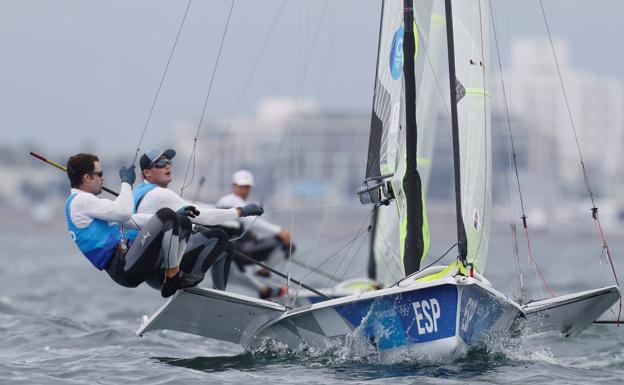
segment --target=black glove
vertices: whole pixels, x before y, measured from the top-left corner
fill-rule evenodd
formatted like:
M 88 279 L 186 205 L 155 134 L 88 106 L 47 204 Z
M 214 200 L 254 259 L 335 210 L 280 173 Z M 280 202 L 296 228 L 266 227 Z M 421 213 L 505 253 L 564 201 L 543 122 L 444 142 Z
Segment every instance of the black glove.
M 264 211 L 262 207 L 254 203 L 249 203 L 243 207 L 239 207 L 240 213 L 240 217 L 254 216 L 258 216 L 263 214 Z
M 195 206 L 190 205 L 186 206 L 185 206 L 175 212 L 179 215 L 186 216 L 191 218 L 195 218 L 196 216 L 200 214 L 200 212 Z
M 124 166 L 119 170 L 119 174 L 121 181 L 121 182 L 125 182 L 131 185 L 131 187 L 134 183 L 136 179 L 135 167 L 133 164 L 132 166 L 127 168 Z

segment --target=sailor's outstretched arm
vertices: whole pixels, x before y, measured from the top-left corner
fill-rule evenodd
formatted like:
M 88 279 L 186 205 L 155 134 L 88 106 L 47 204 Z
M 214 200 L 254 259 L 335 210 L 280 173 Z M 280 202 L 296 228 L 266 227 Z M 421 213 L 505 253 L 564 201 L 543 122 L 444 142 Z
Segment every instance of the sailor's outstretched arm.
M 262 207 L 254 203 L 249 203 L 243 206 L 229 209 L 218 209 L 197 207 L 200 213 L 194 221 L 196 223 L 208 225 L 220 224 L 235 218 L 240 217 L 258 216 L 262 215 L 264 211 Z
M 238 210 L 236 208 L 226 209 L 222 209 L 208 208 L 201 206 L 195 205 L 200 212 L 200 213 L 197 217 L 192 219 L 193 222 L 202 225 L 216 225 L 238 218 L 239 216 Z
M 239 214 L 237 208 L 227 209 L 221 209 L 209 208 L 191 203 L 186 201 L 173 191 L 168 189 L 158 189 L 159 195 L 159 202 L 157 202 L 157 207 L 168 207 L 176 211 L 186 206 L 193 205 L 200 211 L 199 215 L 192 219 L 193 222 L 202 225 L 216 225 L 238 218 Z
M 279 234 L 282 230 L 281 226 L 276 225 L 256 216 L 249 216 L 251 217 L 240 218 L 240 220 L 243 224 L 246 230 L 247 229 L 252 226 L 254 233 L 264 236 L 271 236 Z
M 271 223 L 256 216 L 239 217 L 239 220 L 247 231 L 253 224 L 254 233 L 263 236 L 271 236 L 279 234 L 283 229 L 279 226 Z M 218 201 L 217 206 L 223 208 L 238 207 L 242 207 L 248 204 L 244 199 L 234 194 L 230 194 L 223 197 Z
M 81 198 L 77 203 L 82 205 L 81 212 L 92 218 L 108 221 L 124 222 L 130 219 L 132 214 L 133 206 L 132 188 L 130 184 L 123 182 L 121 185 L 119 196 L 113 201 L 106 199 L 101 199 L 89 194 L 79 194 L 85 197 L 76 197 L 76 199 Z

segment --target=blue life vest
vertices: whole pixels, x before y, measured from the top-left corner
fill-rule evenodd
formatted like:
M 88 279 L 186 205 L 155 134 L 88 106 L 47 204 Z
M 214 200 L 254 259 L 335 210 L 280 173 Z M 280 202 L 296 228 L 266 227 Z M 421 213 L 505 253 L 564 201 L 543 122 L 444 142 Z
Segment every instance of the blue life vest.
M 152 183 L 146 182 L 145 181 L 133 190 L 133 213 L 137 213 L 140 203 L 147 193 L 151 191 L 158 186 Z M 140 230 L 132 229 L 126 229 L 125 234 L 128 240 L 134 240 L 138 234 Z
M 77 193 L 72 193 L 67 200 L 65 205 L 65 209 L 67 224 L 70 235 L 77 245 L 80 250 L 94 266 L 100 270 L 104 269 L 113 255 L 114 250 L 120 242 L 121 238 L 121 230 L 119 224 L 94 218 L 90 225 L 85 228 L 79 228 L 72 223 L 70 212 L 70 206 Z

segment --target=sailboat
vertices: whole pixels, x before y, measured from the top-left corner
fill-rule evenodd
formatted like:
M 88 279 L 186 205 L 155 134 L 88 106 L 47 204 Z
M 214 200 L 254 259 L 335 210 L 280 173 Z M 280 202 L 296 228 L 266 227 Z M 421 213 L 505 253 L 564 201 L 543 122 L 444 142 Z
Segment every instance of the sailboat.
M 489 92 L 486 73 L 489 67 L 487 0 L 392 0 L 385 0 L 382 5 L 375 87 L 366 177 L 358 193 L 361 202 L 376 207 L 376 231 L 370 248 L 376 251 L 376 261 L 370 268 L 386 287 L 294 308 L 234 293 L 193 287 L 178 292 L 150 317 L 144 316 L 137 334 L 163 329 L 176 330 L 231 342 L 253 349 L 273 340 L 294 350 L 307 346 L 321 349 L 357 339 L 391 361 L 406 354 L 441 359 L 459 354 L 472 346 L 483 344 L 493 337 L 507 338 L 528 323 L 531 331 L 558 331 L 569 337 L 581 332 L 620 299 L 619 287 L 612 286 L 521 304 L 495 289 L 484 275 L 487 257 L 491 206 L 491 156 Z M 433 83 L 423 75 L 443 42 L 444 31 L 447 43 L 455 174 L 457 233 L 457 260 L 447 266 L 420 266 L 427 255 L 429 239 L 424 197 L 427 163 L 427 146 L 418 145 L 420 126 L 430 124 L 432 107 L 427 105 Z

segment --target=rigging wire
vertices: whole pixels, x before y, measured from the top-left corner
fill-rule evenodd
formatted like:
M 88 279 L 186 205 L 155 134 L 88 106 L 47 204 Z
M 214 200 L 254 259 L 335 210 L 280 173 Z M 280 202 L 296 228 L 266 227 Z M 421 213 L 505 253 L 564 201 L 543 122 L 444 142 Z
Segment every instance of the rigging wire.
M 525 304 L 528 300 L 528 293 L 524 284 L 524 279 L 522 270 L 520 262 L 519 253 L 517 232 L 517 228 L 516 224 L 512 222 L 510 225 L 512 236 L 512 240 L 514 261 L 516 266 L 517 271 L 520 290 L 520 303 Z
M 546 281 L 542 272 L 533 255 L 528 226 L 524 202 L 518 169 L 517 159 L 509 109 L 503 76 L 500 52 L 492 3 L 489 2 L 490 14 L 492 21 L 493 31 L 499 70 L 501 81 L 501 88 L 503 95 L 503 99 L 505 107 L 505 113 L 511 148 L 512 152 L 512 156 L 517 188 L 519 197 L 522 214 L 522 217 L 521 217 L 527 244 L 527 252 L 529 261 L 534 268 L 536 274 L 543 284 L 554 298 L 555 294 L 550 288 Z M 542 288 L 540 284 L 539 288 L 543 295 Z
M 339 264 L 334 268 L 335 273 L 335 277 L 339 275 L 339 271 L 344 261 L 349 254 L 353 245 L 353 242 L 346 250 L 341 259 L 340 260 Z M 357 248 L 358 252 L 364 240 L 368 239 L 365 235 L 363 238 L 362 236 L 360 243 L 360 247 Z M 368 226 L 365 233 L 369 233 L 370 226 Z M 364 221 L 360 227 L 360 230 L 364 224 L 368 221 Z M 366 218 L 369 219 L 372 215 L 372 211 L 371 214 Z M 346 274 L 346 273 L 347 272 L 343 273 L 342 278 Z
M 528 301 L 528 292 L 525 286 L 522 268 L 520 261 L 519 244 L 516 224 L 513 218 L 512 208 L 511 203 L 514 199 L 510 179 L 512 173 L 506 173 L 504 180 L 509 202 L 507 205 L 512 243 L 512 254 L 518 277 L 518 283 L 520 290 L 520 303 L 523 304 Z M 510 41 L 510 23 L 508 1 L 505 0 L 505 22 L 508 44 Z M 509 86 L 509 95 L 506 95 L 505 102 L 511 104 L 512 91 L 511 88 L 512 71 L 508 71 L 509 75 L 507 82 Z M 492 3 L 492 24 L 496 23 L 496 7 Z M 513 167 L 511 155 L 507 158 L 508 163 L 507 168 L 509 170 Z M 511 63 L 510 53 L 507 49 L 507 62 Z M 509 143 L 507 143 L 507 152 L 511 153 Z M 503 73 L 501 73 L 501 83 L 504 83 Z M 502 69 L 502 63 L 498 70 Z M 499 63 L 502 61 L 499 58 Z
M 416 275 L 421 272 L 433 266 L 445 257 L 452 249 L 459 245 L 458 241 L 452 245 L 439 257 L 428 265 L 424 267 L 413 273 L 412 273 L 405 277 L 400 279 L 388 287 L 392 287 L 397 285 L 401 282 L 411 277 Z
M 319 273 L 319 268 L 323 265 L 328 262 L 346 248 L 348 247 L 360 237 L 368 231 L 366 230 L 357 233 L 347 242 L 327 257 L 320 263 L 315 267 L 309 270 L 302 278 L 306 277 L 313 273 Z M 335 274 L 330 274 L 333 280 L 337 281 Z
M 343 273 L 341 276 L 341 281 L 344 281 L 346 274 L 349 273 L 349 270 L 354 261 L 358 255 L 361 248 L 364 243 L 364 241 L 368 239 L 369 237 L 364 236 L 366 237 L 362 237 L 360 243 L 355 251 L 352 256 Z M 370 232 L 367 233 L 370 235 Z M 338 269 L 336 269 L 337 273 Z
M 359 127 L 354 139 L 348 156 L 344 164 L 345 165 L 339 178 L 338 177 L 338 182 L 334 184 L 334 191 L 332 192 L 332 196 L 336 196 L 340 188 L 343 184 L 347 174 L 349 170 L 349 164 L 351 160 L 359 137 L 362 130 L 363 125 L 359 125 Z M 329 211 L 325 211 L 324 216 L 318 231 L 314 245 L 313 252 L 314 253 L 320 243 L 320 239 L 322 232 L 325 228 L 326 222 L 329 216 Z M 361 203 L 353 206 L 351 207 L 361 207 Z
M 206 180 L 206 179 L 203 175 L 200 179 L 196 190 L 192 201 L 194 202 L 198 202 L 199 200 L 201 190 Z
M 519 300 L 520 304 L 525 304 L 528 300 L 528 293 L 525 286 L 522 268 L 520 261 L 519 245 L 516 222 L 513 220 L 514 216 L 511 203 L 515 200 L 512 189 L 510 179 L 512 174 L 506 172 L 504 177 L 505 187 L 508 199 L 507 209 L 510 227 L 513 260 L 515 265 L 518 278 L 518 286 L 520 290 Z M 506 40 L 509 44 L 510 38 L 510 30 L 509 26 L 510 22 L 508 6 L 507 0 L 504 1 L 505 11 Z M 510 100 L 504 100 L 511 105 L 511 71 L 508 71 L 508 76 L 507 83 L 509 86 L 509 95 L 507 95 Z M 496 7 L 492 3 L 492 24 L 496 23 Z M 507 156 L 507 170 L 511 170 L 513 166 L 511 156 Z M 511 155 L 509 143 L 507 141 L 506 151 Z M 501 81 L 504 82 L 504 74 L 500 73 Z M 507 56 L 507 64 L 511 61 L 510 56 Z M 506 53 L 509 55 L 509 49 Z M 499 67 L 502 68 L 502 63 Z
M 330 255 L 320 263 L 313 269 L 312 269 L 302 277 L 302 279 L 308 276 L 313 273 L 319 268 L 330 260 L 339 253 L 346 248 L 364 234 L 368 232 L 367 228 L 363 230 L 365 224 L 370 221 L 370 219 L 372 212 L 368 216 L 364 218 L 357 231 L 355 236 L 351 239 L 344 245 Z
M 348 170 L 348 166 L 354 151 L 358 139 L 362 129 L 362 125 L 360 125 L 353 140 L 351 148 L 343 169 L 337 183 L 334 184 L 334 190 L 331 196 L 335 196 L 337 193 L 343 182 Z M 320 237 L 325 227 L 329 215 L 329 211 L 325 211 L 321 224 L 319 227 L 313 248 L 312 255 L 315 253 L 317 248 L 320 243 Z M 321 28 L 317 27 L 313 37 L 311 46 L 306 58 L 306 64 L 310 62 L 316 46 Z M 321 22 L 325 19 L 328 1 L 324 1 L 319 19 Z M 304 77 L 306 75 L 308 67 L 305 67 L 303 75 Z M 322 77 L 321 82 L 324 83 L 326 77 Z M 332 33 L 335 34 L 335 28 Z M 334 39 L 331 40 L 333 45 Z
M 273 36 L 284 9 L 287 0 L 282 0 L 278 10 L 270 22 L 270 26 L 262 41 L 258 46 L 259 47 L 253 59 L 249 61 L 252 65 L 246 76 L 242 87 L 237 94 L 235 100 L 236 102 L 230 113 L 229 119 L 225 127 L 225 132 L 231 132 L 233 124 L 233 121 L 241 106 L 247 94 L 249 89 L 255 78 L 258 70 L 267 50 L 268 44 Z M 207 164 L 212 164 L 214 158 L 218 156 L 218 152 L 214 151 L 209 154 L 208 153 Z
M 510 228 L 512 239 L 512 243 L 513 259 L 516 267 L 518 278 L 518 283 L 520 290 L 520 303 L 523 304 L 527 302 L 529 297 L 529 294 L 524 282 L 524 275 L 520 261 L 519 245 L 517 229 L 517 225 L 512 219 L 513 217 L 511 204 L 507 204 L 510 223 Z M 510 48 L 511 35 L 510 28 L 511 20 L 509 16 L 509 7 L 508 0 L 505 0 L 504 5 L 504 9 L 506 32 L 507 43 Z M 506 96 L 505 102 L 512 106 L 512 72 L 510 69 L 507 81 L 509 93 Z M 511 173 L 505 178 L 506 188 L 508 192 L 509 202 L 513 202 L 512 190 L 510 181 Z M 511 51 L 508 47 L 507 52 L 507 62 L 511 63 Z M 493 16 L 496 14 L 495 5 L 492 4 L 493 24 L 497 18 Z M 508 157 L 508 169 L 511 169 L 511 157 Z M 502 72 L 501 74 L 501 79 L 504 79 Z
M 179 26 L 178 31 L 171 50 L 164 70 L 162 75 L 156 92 L 150 109 L 146 120 L 143 131 L 140 137 L 132 163 L 134 165 L 137 159 L 140 149 L 143 140 L 146 133 L 161 90 L 167 73 L 174 54 L 176 48 L 192 2 L 192 0 L 189 0 L 186 9 Z
M 598 215 L 598 209 L 596 206 L 593 193 L 590 184 L 588 175 L 583 158 L 578 137 L 564 83 L 549 26 L 542 0 L 539 0 L 541 10 L 557 71 L 565 104 L 570 122 L 570 126 L 572 130 L 577 149 L 585 185 L 589 195 L 592 205 L 591 211 L 593 220 L 600 239 L 602 243 L 603 250 L 605 250 L 609 260 L 616 284 L 619 286 L 619 281 L 610 249 L 602 228 Z M 619 322 L 623 306 L 622 300 L 620 297 L 618 317 L 617 321 Z
M 391 259 L 395 264 L 397 266 L 398 270 L 393 270 L 387 269 L 392 280 L 397 280 L 395 272 L 401 272 L 398 274 L 400 278 L 402 275 L 402 267 L 397 263 L 395 259 Z M 376 243 L 373 243 L 373 246 L 378 255 L 380 255 L 384 264 L 386 268 L 390 265 L 387 261 L 386 256 L 386 254 L 382 252 L 382 251 Z
M 505 24 L 506 28 L 506 32 L 508 45 L 507 54 L 507 63 L 511 63 L 511 31 L 510 25 L 511 23 L 511 19 L 509 15 L 509 4 L 508 0 L 504 0 L 505 12 L 505 17 L 507 21 Z M 512 99 L 513 95 L 512 82 L 512 71 L 509 71 L 508 86 L 509 94 L 508 96 L 510 105 L 513 105 L 513 101 Z
M 295 94 L 297 98 L 296 112 L 298 112 L 300 106 L 303 84 L 307 76 L 311 61 L 316 49 L 319 35 L 324 18 L 319 18 L 319 23 L 315 29 L 315 33 L 312 39 L 309 50 L 307 52 L 308 56 L 303 59 L 303 64 L 301 65 L 302 71 L 296 80 Z M 271 165 L 268 168 L 270 177 L 274 174 L 276 166 L 279 160 L 286 143 L 286 134 L 290 133 L 285 127 L 280 135 L 277 150 L 271 160 L 267 163 Z M 287 121 L 296 116 L 291 109 L 283 121 Z M 301 45 L 297 45 L 298 60 L 302 60 L 299 58 L 306 53 L 301 53 Z M 328 2 L 327 0 L 322 3 L 323 5 L 322 13 L 324 16 Z M 302 23 L 299 23 L 300 33 L 301 36 Z
M 305 78 L 309 68 L 308 64 L 310 61 L 316 47 L 321 28 L 317 27 L 314 35 L 304 63 L 301 67 L 302 71 L 297 88 L 297 111 L 299 111 L 302 100 L 302 90 L 305 86 Z M 348 155 L 342 172 L 338 179 L 338 182 L 334 184 L 335 188 L 332 195 L 336 195 L 339 189 L 342 185 L 348 171 L 348 166 L 353 154 L 363 126 L 359 126 Z M 293 177 L 295 180 L 298 174 L 300 153 L 301 121 L 297 121 L 299 129 L 295 138 L 295 152 L 293 162 L 294 173 Z M 311 254 L 314 255 L 320 243 L 320 237 L 325 227 L 329 215 L 329 211 L 325 211 L 321 224 L 319 227 L 313 249 Z M 324 1 L 322 11 L 321 9 L 320 23 L 324 20 L 324 16 L 327 10 L 328 1 Z M 309 19 L 305 25 L 306 43 L 309 39 Z M 279 155 L 278 151 L 270 169 L 273 170 Z M 307 259 L 304 268 L 310 269 Z M 291 227 L 294 227 L 294 218 L 291 218 Z M 280 143 L 284 141 L 285 136 L 283 132 Z M 348 253 L 348 250 L 340 263 L 340 266 Z M 329 279 L 335 280 L 335 276 Z M 311 13 L 308 8 L 307 14 Z M 300 28 L 304 25 L 301 22 Z M 361 207 L 359 205 L 351 207 Z M 307 3 L 309 8 L 310 3 Z M 281 143 L 279 148 L 282 148 Z M 293 262 L 296 260 L 293 258 Z
M 390 274 L 392 279 L 396 280 L 395 273 L 398 273 L 401 277 L 403 274 L 403 267 L 398 261 L 402 261 L 401 255 L 393 247 L 388 240 L 381 227 L 378 226 L 376 235 L 377 235 L 385 247 L 387 252 L 382 251 L 376 241 L 372 243 L 376 253 L 380 256 L 382 262 L 386 269 Z M 394 265 L 394 268 L 390 268 L 392 264 L 388 263 L 387 257 L 391 257 L 390 258 Z M 397 201 L 397 215 L 399 215 L 399 204 Z M 372 221 L 374 209 L 371 213 L 371 219 Z M 372 228 L 372 224 L 368 227 Z
M 199 135 L 202 125 L 213 84 L 222 50 L 227 33 L 235 1 L 236 0 L 232 0 L 230 6 L 226 23 L 221 39 L 220 45 L 214 65 L 208 89 L 203 105 L 202 111 L 194 139 L 191 153 L 187 167 L 183 183 L 180 192 L 180 196 L 182 197 L 185 188 L 190 186 L 194 178 L 195 173 L 196 155 L 196 148 Z M 192 173 L 189 182 L 187 183 L 189 172 L 191 168 L 192 163 Z
M 338 2 L 332 3 L 332 5 L 336 4 L 336 10 L 327 15 L 326 14 L 326 8 L 327 0 L 324 4 L 320 20 L 327 20 L 330 16 L 334 16 L 335 18 L 334 22 L 329 21 L 329 30 L 328 34 L 329 38 L 329 45 L 326 50 L 326 57 L 334 57 L 334 53 L 336 42 L 337 27 L 340 25 L 340 14 L 341 14 L 344 2 Z M 324 95 L 327 91 L 328 76 L 322 76 L 317 83 L 317 88 L 316 95 Z M 331 60 L 323 60 L 323 66 L 320 72 L 326 75 L 335 67 Z M 311 60 L 311 52 L 309 58 Z
M 292 174 L 292 180 L 296 181 L 298 177 L 299 165 L 301 128 L 301 122 L 297 119 L 298 132 L 294 139 L 294 144 Z M 290 276 L 290 273 L 291 260 L 295 258 L 292 255 L 293 240 L 295 235 L 295 212 L 291 212 L 290 219 L 290 238 L 289 253 L 291 256 L 286 265 L 286 270 Z M 305 78 L 297 78 L 296 95 L 295 116 L 299 116 L 300 112 L 302 95 L 305 82 Z M 302 71 L 305 64 L 302 51 L 307 41 L 307 35 L 303 40 L 303 44 L 297 45 L 297 59 L 298 63 L 297 67 Z M 299 9 L 300 22 L 299 23 L 299 37 L 303 35 L 302 30 L 304 27 L 304 20 L 306 21 L 305 26 L 306 36 L 308 32 L 309 20 L 310 19 L 304 18 L 303 4 Z M 290 293 L 290 280 L 287 280 L 287 289 L 286 296 L 288 297 Z M 308 0 L 307 4 L 309 9 L 310 4 Z M 309 15 L 309 11 L 304 13 Z M 298 41 L 302 41 L 301 37 Z
M 337 267 L 334 268 L 335 274 L 335 276 L 338 276 L 338 272 L 348 254 L 350 253 L 351 249 L 352 246 L 354 242 L 352 242 L 346 250 Z M 370 219 L 372 216 L 373 211 L 371 210 L 370 214 L 369 214 L 361 224 L 358 230 L 358 232 L 359 232 L 363 229 L 367 222 L 370 223 Z M 369 225 L 364 232 L 361 233 L 365 234 L 370 232 L 370 227 Z M 360 242 L 360 247 L 357 248 L 358 251 L 363 242 L 367 237 L 365 235 Z M 344 273 L 343 276 L 344 278 Z
M 314 34 L 307 50 L 303 47 L 298 47 L 299 57 L 303 61 L 299 66 L 301 72 L 297 79 L 297 85 L 296 90 L 297 98 L 296 111 L 301 110 L 302 98 L 302 90 L 304 86 L 305 79 L 309 69 L 309 64 L 317 45 L 319 35 L 322 28 L 318 27 L 314 29 Z M 293 167 L 294 179 L 298 174 L 300 150 L 301 122 L 298 122 L 299 129 L 295 138 L 295 154 L 293 157 Z M 303 30 L 305 30 L 305 36 L 304 42 L 310 41 L 310 22 L 306 18 L 306 23 L 299 23 L 299 31 L 300 35 L 304 34 Z M 320 235 L 324 229 L 329 213 L 326 211 L 315 242 L 313 252 L 315 252 L 319 244 Z M 325 19 L 325 15 L 327 12 L 329 2 L 325 0 L 322 4 L 321 16 L 317 19 L 321 24 Z M 361 126 L 353 142 L 352 148 L 347 159 L 347 166 L 352 156 L 354 148 L 361 131 Z M 310 15 L 310 2 L 307 3 L 308 12 L 303 12 L 303 7 L 300 8 L 301 11 L 300 16 L 303 21 L 303 13 Z M 277 161 L 279 157 L 279 150 L 272 162 L 271 170 L 274 170 Z M 341 185 L 348 170 L 345 168 L 336 189 Z M 286 135 L 282 134 L 278 150 L 284 148 L 283 143 Z M 280 211 L 291 211 L 293 214 L 298 211 L 302 211 L 307 209 L 296 209 L 292 210 L 277 210 Z M 332 206 L 337 208 L 342 207 L 362 207 L 359 205 L 353 206 Z M 294 218 L 291 217 L 291 229 L 294 229 Z M 305 267 L 309 270 L 309 264 L 307 260 Z
M 268 271 L 295 283 L 296 284 L 303 287 L 308 290 L 320 296 L 324 297 L 328 299 L 333 299 L 333 298 L 325 294 L 302 282 L 290 277 L 289 273 L 286 274 L 277 270 L 258 261 L 239 251 L 235 249 L 234 251 L 234 255 L 241 258 L 246 261 L 254 264 L 268 270 Z
M 582 154 L 579 141 L 568 98 L 558 60 L 555 50 L 550 30 L 542 0 L 539 0 L 540 6 L 546 29 L 558 76 L 561 88 L 571 127 L 575 141 L 580 162 L 583 174 L 584 182 L 594 209 L 595 209 L 595 203 L 593 193 L 591 189 Z
M 287 209 L 271 210 L 265 210 L 264 213 L 281 213 L 305 211 L 319 211 L 332 209 L 355 208 L 360 208 L 363 206 L 360 204 L 347 204 L 343 205 L 320 206 L 314 207 L 307 207 Z
M 343 184 L 348 171 L 348 167 L 353 155 L 356 145 L 361 133 L 363 125 L 359 125 L 356 135 L 353 139 L 350 151 L 344 164 L 344 167 L 341 174 L 338 179 L 338 182 L 334 184 L 334 189 L 331 196 L 336 196 L 340 188 Z M 325 226 L 330 213 L 329 211 L 325 211 L 321 224 L 319 227 L 314 244 L 312 255 L 314 254 L 320 242 L 320 238 Z M 312 48 L 311 48 L 307 58 L 306 63 L 310 61 L 317 41 L 319 28 L 317 28 L 316 33 L 313 38 Z M 323 3 L 320 20 L 324 20 L 327 7 L 327 1 Z M 332 38 L 332 45 L 334 41 Z M 333 31 L 335 35 L 335 29 Z
M 337 283 L 340 283 L 333 275 L 325 271 L 320 269 L 315 269 L 315 273 L 323 277 L 328 278 Z M 293 259 L 292 264 L 302 267 L 309 271 L 309 265 L 298 261 Z
M 243 86 L 238 93 L 236 99 L 236 103 L 230 114 L 231 117 L 227 126 L 229 132 L 232 125 L 232 117 L 236 116 L 247 92 L 254 79 L 263 57 L 267 50 L 268 44 L 272 38 L 278 25 L 278 22 L 283 12 L 287 0 L 282 0 L 278 10 L 271 22 L 269 29 L 263 39 L 255 56 L 251 61 L 252 67 L 244 81 Z
M 386 247 L 386 248 L 390 253 L 391 261 L 393 261 L 397 269 L 397 271 L 402 272 L 404 268 L 396 261 L 402 259 L 399 251 L 395 250 L 388 240 L 381 227 L 376 228 L 378 229 L 381 240 Z M 387 269 L 390 271 L 390 264 L 387 263 L 386 257 L 386 253 L 382 253 L 383 261 Z

